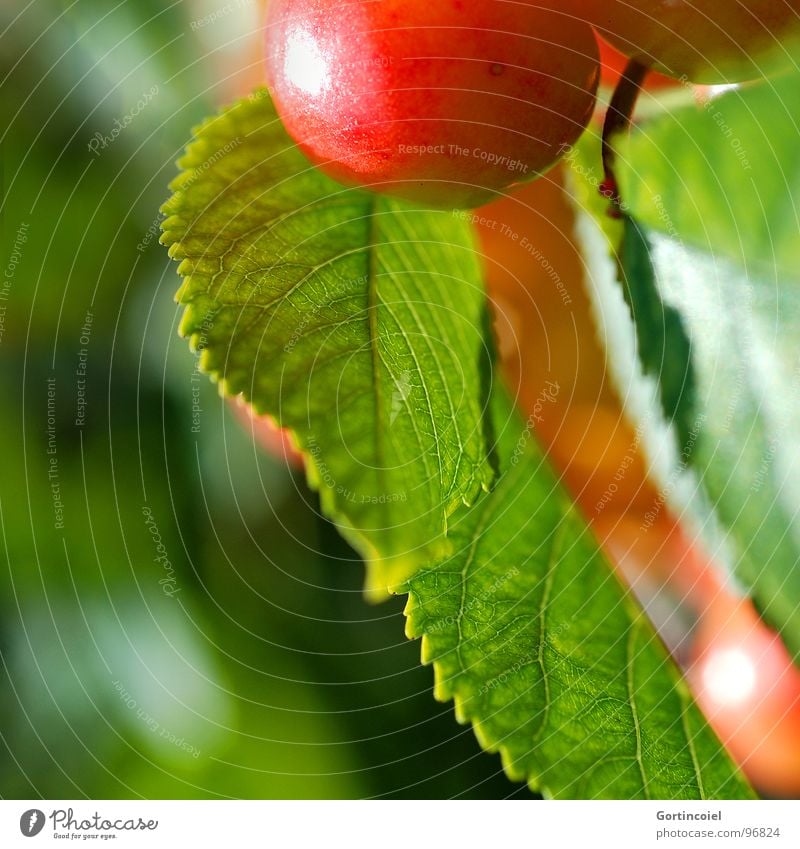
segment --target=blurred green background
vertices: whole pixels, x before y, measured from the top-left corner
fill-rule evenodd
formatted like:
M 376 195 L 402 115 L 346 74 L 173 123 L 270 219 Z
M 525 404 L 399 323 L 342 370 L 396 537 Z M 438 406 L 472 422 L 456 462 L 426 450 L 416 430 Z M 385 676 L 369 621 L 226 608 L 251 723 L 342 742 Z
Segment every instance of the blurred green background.
M 362 599 L 363 566 L 322 518 L 301 476 L 259 450 L 205 377 L 198 380 L 194 358 L 177 334 L 176 269 L 156 240 L 157 212 L 193 124 L 259 83 L 259 3 L 246 0 L 5 0 L 0 8 L 0 105 L 2 109 L 2 270 L 0 278 L 0 449 L 0 526 L 3 564 L 0 582 L 0 796 L 21 798 L 212 797 L 504 797 L 529 793 L 503 778 L 498 758 L 482 754 L 470 729 L 457 726 L 450 706 L 433 702 L 431 670 L 419 666 L 419 646 L 403 638 L 402 598 L 374 608 Z

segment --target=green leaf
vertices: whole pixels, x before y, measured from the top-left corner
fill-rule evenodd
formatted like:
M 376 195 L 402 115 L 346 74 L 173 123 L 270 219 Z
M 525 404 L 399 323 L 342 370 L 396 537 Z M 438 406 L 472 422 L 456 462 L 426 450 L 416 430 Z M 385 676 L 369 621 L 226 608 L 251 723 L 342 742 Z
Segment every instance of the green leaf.
M 650 244 L 646 234 L 633 218 L 624 217 L 620 268 L 620 276 L 624 295 L 635 323 L 638 348 L 645 373 L 654 377 L 658 382 L 661 407 L 667 422 L 674 422 L 681 444 L 687 443 L 694 416 L 695 378 L 691 357 L 691 345 L 679 313 L 661 299 L 655 280 L 655 272 L 652 266 Z
M 529 433 L 503 403 L 497 406 L 496 431 L 501 434 L 500 455 L 506 468 L 495 489 L 455 522 L 451 532 L 455 553 L 438 565 L 422 569 L 408 583 L 407 630 L 410 637 L 423 637 L 423 661 L 434 664 L 437 698 L 454 698 L 458 720 L 472 722 L 483 747 L 500 752 L 506 773 L 548 796 L 579 798 L 748 798 L 752 793 L 695 706 L 680 675 L 638 605 L 619 582 L 586 525 L 548 467 Z
M 243 394 L 259 413 L 267 413 L 292 430 L 306 456 L 310 483 L 319 489 L 323 509 L 372 565 L 367 587 L 378 594 L 420 563 L 445 553 L 447 519 L 460 505 L 471 503 L 494 479 L 485 436 L 484 408 L 491 368 L 485 340 L 485 305 L 480 272 L 467 223 L 448 212 L 419 210 L 410 205 L 337 184 L 313 168 L 288 138 L 265 92 L 260 91 L 202 125 L 183 159 L 172 197 L 164 206 L 163 236 L 185 279 L 178 298 L 186 307 L 181 330 L 201 353 L 201 367 L 220 382 L 226 395 Z
M 689 244 L 729 256 L 750 270 L 760 265 L 770 279 L 775 270 L 796 279 L 800 268 L 800 206 L 797 201 L 800 188 L 800 147 L 798 141 L 800 106 L 800 75 L 792 73 L 715 97 L 703 95 L 697 105 L 686 107 L 647 123 L 628 137 L 621 137 L 614 143 L 618 154 L 617 171 L 623 198 L 634 215 L 652 228 L 682 239 Z
M 667 237 L 652 233 L 654 259 L 659 289 L 666 302 L 680 312 L 690 333 L 697 375 L 698 421 L 691 464 L 723 528 L 713 547 L 749 590 L 765 618 L 777 628 L 796 660 L 800 658 L 800 443 L 797 426 L 800 421 L 800 292 L 792 282 L 776 278 L 769 282 L 731 262 L 683 246 Z
M 794 280 L 774 265 L 770 272 L 763 263 L 746 268 L 731 260 L 691 246 L 639 223 L 624 228 L 608 218 L 596 190 L 597 174 L 591 170 L 599 160 L 588 141 L 574 155 L 573 185 L 584 212 L 580 225 L 584 250 L 593 273 L 591 292 L 609 351 L 610 372 L 651 463 L 650 472 L 661 491 L 639 532 L 645 533 L 666 504 L 701 539 L 720 567 L 737 577 L 769 623 L 775 627 L 796 659 L 800 658 L 800 495 L 800 445 L 796 424 L 800 419 L 800 294 Z M 678 317 L 690 341 L 693 412 L 677 430 L 657 409 L 658 401 L 684 367 L 685 351 L 673 344 L 664 351 L 665 368 L 649 368 L 641 340 L 657 326 L 659 310 L 667 323 L 670 313 Z M 624 295 L 616 275 L 620 256 L 639 253 L 639 260 L 626 262 L 629 284 L 649 292 L 656 319 L 645 309 L 632 312 L 617 308 Z M 644 157 L 636 163 L 641 173 L 648 174 L 652 163 Z M 634 246 L 623 244 L 633 234 Z M 649 126 L 639 132 L 649 137 Z
M 164 237 L 185 278 L 179 297 L 186 306 L 182 329 L 202 353 L 201 364 L 229 394 L 243 393 L 259 412 L 268 412 L 291 429 L 309 459 L 310 478 L 320 489 L 322 505 L 373 564 L 372 588 L 408 581 L 410 634 L 424 636 L 424 659 L 435 662 L 438 697 L 454 696 L 461 719 L 472 720 L 484 745 L 501 750 L 508 773 L 553 796 L 687 798 L 749 795 L 748 789 L 693 704 L 683 681 L 636 603 L 624 591 L 586 527 L 504 399 L 496 400 L 493 418 L 483 408 L 491 393 L 491 365 L 485 342 L 485 305 L 475 251 L 463 217 L 428 211 L 337 185 L 309 166 L 287 137 L 263 94 L 242 102 L 202 127 L 183 161 L 173 198 L 165 205 Z M 507 470 L 495 491 L 475 499 L 494 479 L 495 429 L 502 431 Z

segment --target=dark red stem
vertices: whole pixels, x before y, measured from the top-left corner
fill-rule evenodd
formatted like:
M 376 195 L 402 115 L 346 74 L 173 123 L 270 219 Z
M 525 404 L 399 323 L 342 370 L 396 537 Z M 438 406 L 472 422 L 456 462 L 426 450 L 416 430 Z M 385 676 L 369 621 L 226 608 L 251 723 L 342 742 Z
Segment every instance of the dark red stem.
M 606 113 L 602 137 L 602 158 L 604 177 L 600 192 L 611 201 L 610 215 L 620 218 L 624 213 L 614 169 L 615 152 L 611 144 L 612 137 L 621 131 L 630 127 L 636 102 L 641 90 L 641 86 L 649 68 L 632 58 L 627 65 L 614 92 Z

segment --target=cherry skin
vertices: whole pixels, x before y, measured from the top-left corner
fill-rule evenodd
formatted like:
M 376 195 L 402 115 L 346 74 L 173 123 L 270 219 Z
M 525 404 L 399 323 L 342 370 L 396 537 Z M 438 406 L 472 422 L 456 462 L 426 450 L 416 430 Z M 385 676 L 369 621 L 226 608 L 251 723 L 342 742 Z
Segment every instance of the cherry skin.
M 800 791 L 800 672 L 777 634 L 765 625 L 750 602 L 721 592 L 701 618 L 688 677 L 698 702 L 718 734 L 755 785 L 767 795 L 796 798 Z
M 619 82 L 628 62 L 628 57 L 603 38 L 598 36 L 599 55 L 601 66 L 601 74 L 600 85 L 613 90 Z M 644 90 L 651 92 L 679 86 L 679 81 L 656 72 L 648 73 L 643 84 Z
M 531 180 L 554 164 L 586 127 L 595 105 L 599 68 L 596 40 L 589 24 L 537 6 L 497 0 L 271 0 L 266 21 L 266 74 L 274 102 L 287 131 L 316 166 L 337 180 L 444 208 L 477 206 L 513 184 Z
M 231 408 L 242 426 L 253 438 L 269 456 L 293 469 L 303 470 L 305 466 L 304 459 L 293 443 L 288 431 L 277 424 L 274 419 L 269 416 L 256 414 L 251 406 L 240 398 L 230 401 Z
M 590 520 L 635 511 L 642 515 L 658 497 L 657 490 L 647 482 L 647 465 L 640 440 L 623 414 L 621 403 L 606 372 L 606 356 L 597 331 L 588 294 L 587 268 L 576 240 L 577 217 L 566 184 L 566 168 L 562 163 L 541 179 L 519 188 L 514 194 L 465 215 L 473 221 L 480 246 L 489 301 L 492 310 L 501 371 L 525 419 L 530 418 L 538 438 L 566 486 Z
M 566 9 L 577 18 L 590 21 L 604 37 L 625 54 L 671 77 L 684 78 L 690 82 L 710 84 L 741 82 L 761 77 L 764 73 L 760 63 L 771 49 L 777 49 L 782 41 L 800 35 L 800 0 L 617 0 L 566 0 Z

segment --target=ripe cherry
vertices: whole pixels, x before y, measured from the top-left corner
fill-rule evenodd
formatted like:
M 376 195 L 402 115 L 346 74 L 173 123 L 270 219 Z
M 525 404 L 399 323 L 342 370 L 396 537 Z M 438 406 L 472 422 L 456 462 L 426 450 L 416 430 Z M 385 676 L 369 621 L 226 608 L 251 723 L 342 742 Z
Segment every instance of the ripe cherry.
M 717 0 L 567 0 L 566 6 L 578 19 L 590 21 L 604 37 L 628 56 L 667 75 L 697 83 L 711 84 L 740 82 L 764 76 L 760 64 L 771 49 L 779 48 L 780 42 L 800 34 L 800 0 L 734 0 L 728 3 Z
M 800 790 L 800 672 L 779 637 L 765 625 L 750 602 L 722 593 L 702 616 L 694 650 L 694 661 L 687 674 L 698 702 L 718 734 L 755 785 L 768 795 L 796 798 Z
M 618 84 L 628 62 L 628 57 L 603 38 L 598 36 L 599 53 L 601 68 L 600 84 L 612 90 Z M 655 72 L 648 74 L 644 82 L 644 89 L 651 92 L 674 87 L 680 85 L 676 80 L 665 75 Z
M 252 407 L 241 399 L 231 401 L 231 407 L 242 426 L 265 451 L 269 455 L 274 459 L 283 462 L 288 466 L 300 470 L 304 469 L 304 459 L 293 443 L 287 430 L 279 426 L 270 416 L 264 415 L 259 416 L 254 412 Z
M 547 176 L 469 214 L 474 223 L 481 248 L 487 289 L 493 312 L 501 370 L 525 418 L 530 417 L 537 436 L 565 484 L 591 520 L 638 509 L 643 514 L 658 495 L 648 483 L 641 441 L 623 415 L 622 406 L 606 372 L 606 356 L 599 337 L 588 294 L 588 272 L 576 240 L 576 213 L 565 184 L 564 164 L 550 171 Z M 548 389 L 558 384 L 558 393 Z
M 266 76 L 279 114 L 291 136 L 317 166 L 337 180 L 443 207 L 465 207 L 479 205 L 511 185 L 532 179 L 555 163 L 566 146 L 576 141 L 593 113 L 599 69 L 596 39 L 587 23 L 538 6 L 492 0 L 274 0 L 269 5 L 266 29 Z

